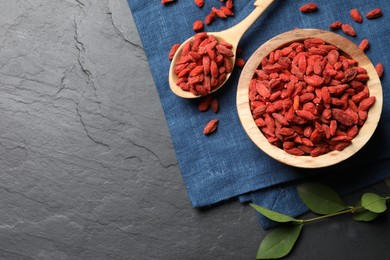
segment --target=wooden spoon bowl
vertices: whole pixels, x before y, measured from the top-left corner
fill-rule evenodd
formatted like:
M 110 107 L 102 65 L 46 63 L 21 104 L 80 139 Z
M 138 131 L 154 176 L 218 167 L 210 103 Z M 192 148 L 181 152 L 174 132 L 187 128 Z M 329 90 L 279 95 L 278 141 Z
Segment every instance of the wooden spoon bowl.
M 232 27 L 223 31 L 217 32 L 208 32 L 207 35 L 212 35 L 216 38 L 218 42 L 227 42 L 233 46 L 232 50 L 234 54 L 236 54 L 238 44 L 241 38 L 244 34 L 250 27 L 261 15 L 275 0 L 257 0 L 254 4 L 255 8 L 246 18 L 239 23 Z M 180 97 L 190 99 L 202 97 L 202 96 L 195 95 L 191 92 L 182 90 L 176 83 L 178 79 L 177 75 L 174 72 L 175 65 L 180 58 L 182 50 L 184 46 L 187 42 L 192 40 L 195 37 L 191 37 L 181 44 L 174 56 L 171 63 L 169 73 L 169 85 L 173 93 Z M 209 94 L 213 93 L 222 87 L 229 78 L 232 73 L 228 73 L 225 81 L 215 88 L 213 88 Z M 232 63 L 235 64 L 236 55 L 232 56 Z
M 271 39 L 258 48 L 254 54 L 250 57 L 242 71 L 238 84 L 237 95 L 237 108 L 239 117 L 244 129 L 250 138 L 260 149 L 273 158 L 288 165 L 304 168 L 318 168 L 333 165 L 343 161 L 352 156 L 366 144 L 373 134 L 379 121 L 382 109 L 383 99 L 381 83 L 379 78 L 373 65 L 367 56 L 351 41 L 337 34 L 327 31 L 316 29 L 300 29 L 287 32 L 279 35 Z M 376 96 L 376 101 L 369 111 L 367 120 L 360 129 L 358 135 L 353 139 L 351 144 L 341 151 L 332 151 L 317 157 L 292 155 L 269 142 L 254 122 L 250 108 L 249 93 L 249 88 L 250 82 L 253 77 L 263 58 L 267 56 L 273 51 L 296 41 L 302 41 L 308 38 L 319 38 L 323 40 L 327 43 L 337 47 L 348 56 L 358 62 L 358 66 L 365 68 L 370 79 L 366 82 L 370 92 L 370 96 Z

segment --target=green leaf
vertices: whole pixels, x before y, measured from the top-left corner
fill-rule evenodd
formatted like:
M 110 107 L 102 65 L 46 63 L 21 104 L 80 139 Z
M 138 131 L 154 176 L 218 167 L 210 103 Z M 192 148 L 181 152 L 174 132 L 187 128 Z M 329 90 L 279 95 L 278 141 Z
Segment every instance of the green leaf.
M 383 197 L 379 195 L 372 193 L 364 193 L 361 200 L 362 207 L 372 212 L 377 213 L 381 213 L 387 210 L 386 202 L 386 198 Z
M 297 190 L 302 200 L 307 207 L 312 211 L 318 214 L 322 215 L 335 213 L 347 208 L 347 207 L 338 194 L 332 189 L 328 186 L 318 183 L 305 183 L 297 186 Z
M 367 210 L 363 210 L 358 212 L 357 212 L 353 214 L 353 219 L 357 221 L 362 221 L 367 222 L 371 221 L 375 219 L 380 215 L 379 213 L 375 213 Z
M 361 221 L 368 222 L 373 220 L 379 216 L 380 214 L 369 211 L 363 208 L 360 201 L 355 207 L 358 210 L 353 213 L 353 219 L 357 221 Z
M 385 181 L 386 185 L 390 188 L 390 178 L 386 178 Z
M 253 208 L 266 217 L 274 221 L 283 223 L 286 222 L 302 222 L 302 221 L 295 219 L 287 215 L 277 212 L 270 210 L 255 204 L 250 204 Z
M 258 259 L 273 259 L 280 258 L 286 256 L 290 252 L 298 238 L 301 232 L 303 224 L 293 225 L 281 226 L 274 229 L 268 233 L 261 243 L 256 257 Z

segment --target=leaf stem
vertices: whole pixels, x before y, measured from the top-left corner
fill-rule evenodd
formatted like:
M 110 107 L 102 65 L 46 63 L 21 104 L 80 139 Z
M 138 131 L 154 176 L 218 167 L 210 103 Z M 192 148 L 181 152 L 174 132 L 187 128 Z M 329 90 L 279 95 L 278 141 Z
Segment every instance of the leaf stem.
M 340 215 L 347 213 L 351 213 L 360 208 L 357 207 L 353 207 L 345 210 L 330 214 L 317 217 L 309 219 L 303 220 L 302 223 L 306 223 L 326 218 L 335 216 Z
M 327 218 L 344 214 L 349 213 L 354 213 L 359 210 L 363 209 L 363 207 L 361 206 L 354 206 L 356 207 L 351 206 L 347 206 L 348 209 L 343 210 L 335 213 L 325 215 L 313 218 L 304 220 L 300 220 L 300 223 L 308 223 L 314 221 L 323 219 Z M 390 196 L 388 196 L 383 198 L 387 201 L 389 201 L 390 200 Z

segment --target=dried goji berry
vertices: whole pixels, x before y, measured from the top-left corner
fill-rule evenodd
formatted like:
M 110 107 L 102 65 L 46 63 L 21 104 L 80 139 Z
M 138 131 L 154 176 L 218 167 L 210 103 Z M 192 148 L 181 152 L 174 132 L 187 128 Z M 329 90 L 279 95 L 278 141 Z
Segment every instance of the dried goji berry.
M 204 128 L 203 133 L 205 134 L 203 135 L 208 135 L 216 131 L 216 130 L 218 126 L 218 119 L 213 119 L 209 121 Z
M 206 96 L 208 97 L 203 98 L 199 104 L 198 107 L 199 110 L 203 112 L 208 110 L 210 106 L 212 99 L 212 97 L 210 96 Z
M 304 110 L 296 110 L 297 115 L 302 118 L 307 120 L 312 121 L 316 119 L 317 117 L 315 115 L 308 111 Z
M 315 147 L 312 151 L 311 149 L 310 156 L 315 157 L 319 156 L 328 152 L 329 150 L 329 148 L 327 147 L 323 147 L 317 146 L 319 147 Z
M 217 78 L 219 73 L 218 67 L 217 63 L 213 60 L 212 59 L 210 66 L 210 71 L 211 75 L 213 78 Z
M 165 4 L 174 2 L 176 0 L 161 0 L 161 4 Z
M 310 76 L 304 76 L 304 80 L 306 83 L 315 87 L 319 87 L 320 86 L 324 83 L 324 79 L 321 77 L 317 75 L 312 75 Z
M 225 4 L 227 8 L 232 9 L 233 9 L 233 0 L 227 0 Z
M 211 101 L 211 105 L 210 103 L 211 108 L 214 113 L 217 113 L 219 109 L 219 103 L 217 98 L 213 98 Z
M 359 23 L 361 23 L 363 19 L 359 11 L 357 10 L 359 9 L 354 8 L 350 10 L 350 15 L 353 20 Z
M 363 50 L 363 51 L 367 50 L 369 46 L 369 42 L 368 39 L 363 39 L 359 45 L 359 47 L 358 45 L 359 49 Z
M 273 113 L 272 115 L 276 121 L 280 123 L 280 124 L 284 126 L 288 126 L 289 124 L 288 120 L 282 115 L 277 113 Z
M 264 84 L 260 82 L 257 82 L 256 87 L 258 94 L 262 95 L 261 96 L 265 98 L 269 98 L 270 96 L 270 89 Z
M 231 9 L 225 6 L 221 6 L 220 10 L 227 16 L 234 16 L 234 14 Z
M 356 32 L 352 26 L 348 24 L 342 24 L 341 28 L 343 32 L 347 35 L 352 36 L 356 36 Z
M 333 22 L 330 26 L 329 24 L 329 28 L 336 30 L 337 29 L 341 29 L 342 23 L 340 21 L 337 21 Z
M 236 58 L 235 63 L 236 66 L 240 68 L 244 67 L 246 62 L 245 61 L 244 59 L 240 58 Z
M 338 62 L 339 56 L 339 52 L 336 50 L 331 50 L 328 54 L 327 56 L 328 60 L 328 62 L 332 65 L 336 64 Z
M 198 31 L 203 29 L 203 24 L 201 20 L 196 20 L 193 24 L 193 29 L 194 31 Z
M 173 44 L 170 50 L 168 58 L 170 59 L 168 60 L 172 60 L 177 50 L 180 46 L 180 44 Z
M 212 11 L 220 18 L 222 19 L 226 19 L 227 17 L 227 15 L 222 11 L 221 10 L 214 7 L 212 7 Z
M 359 110 L 366 111 L 374 104 L 376 99 L 375 96 L 372 96 L 362 100 L 359 105 Z
M 332 114 L 333 118 L 337 120 L 340 123 L 344 125 L 349 126 L 353 125 L 354 121 L 353 117 L 344 111 L 340 109 L 334 108 L 332 108 Z
M 204 0 L 194 0 L 195 3 L 197 7 L 201 8 L 204 4 Z
M 381 8 L 376 8 L 366 13 L 366 18 L 371 19 L 373 19 L 381 16 L 382 15 L 382 11 Z
M 216 15 L 217 14 L 213 11 L 212 11 L 205 17 L 204 22 L 206 25 L 210 25 L 213 20 L 215 19 Z
M 350 137 L 352 139 L 357 136 L 357 135 L 359 131 L 359 129 L 357 125 L 354 125 L 348 129 L 347 132 L 348 137 Z
M 311 2 L 309 3 L 308 3 L 299 7 L 299 10 L 304 13 L 307 13 L 316 11 L 318 8 L 317 4 L 313 3 L 315 2 Z
M 382 63 L 378 63 L 375 67 L 377 73 L 380 78 L 383 76 L 384 70 Z

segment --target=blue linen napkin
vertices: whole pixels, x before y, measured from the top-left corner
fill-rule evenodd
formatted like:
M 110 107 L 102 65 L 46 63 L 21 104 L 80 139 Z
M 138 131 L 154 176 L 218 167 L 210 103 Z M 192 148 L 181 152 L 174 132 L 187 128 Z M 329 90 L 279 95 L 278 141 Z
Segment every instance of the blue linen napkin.
M 389 135 L 390 121 L 389 77 L 386 71 L 382 79 L 384 105 L 380 123 L 373 137 L 364 148 L 351 158 L 336 166 L 313 170 L 291 167 L 278 162 L 271 158 L 254 145 L 243 130 L 238 117 L 236 107 L 236 92 L 240 69 L 236 68 L 226 86 L 215 94 L 220 102 L 220 110 L 217 115 L 210 111 L 201 113 L 198 109 L 198 101 L 181 99 L 172 93 L 168 84 L 168 73 L 170 62 L 167 57 L 172 44 L 181 42 L 193 35 L 192 24 L 197 19 L 203 19 L 210 11 L 212 6 L 218 7 L 224 4 L 217 0 L 206 1 L 203 8 L 197 8 L 192 0 L 177 0 L 172 4 L 163 5 L 158 1 L 128 0 L 129 5 L 139 32 L 166 118 L 179 164 L 190 201 L 194 207 L 208 206 L 224 200 L 239 196 L 241 201 L 251 201 L 262 206 L 294 216 L 304 213 L 307 209 L 300 201 L 294 187 L 300 181 L 319 180 L 328 183 L 344 194 L 375 183 L 390 175 L 390 139 Z M 328 26 L 336 20 L 351 24 L 357 32 L 357 37 L 346 36 L 340 31 L 338 32 L 357 44 L 364 38 L 369 38 L 371 46 L 366 53 L 374 65 L 381 61 L 385 69 L 390 70 L 390 64 L 387 45 L 390 40 L 390 27 L 388 21 L 390 14 L 390 2 L 385 0 L 377 1 L 364 1 L 348 0 L 340 1 L 316 0 L 319 7 L 315 13 L 303 14 L 297 9 L 308 1 L 301 1 L 276 0 L 245 34 L 240 43 L 240 47 L 244 50 L 239 56 L 247 60 L 258 47 L 272 37 L 295 28 L 316 28 L 329 30 Z M 234 17 L 226 20 L 217 19 L 209 26 L 205 26 L 205 31 L 218 31 L 226 29 L 236 24 L 248 15 L 254 8 L 254 0 L 234 1 Z M 349 16 L 350 8 L 357 8 L 363 14 L 376 7 L 382 7 L 383 17 L 371 20 L 364 18 L 362 23 L 356 23 Z M 217 132 L 209 136 L 204 136 L 202 131 L 205 124 L 213 118 L 219 119 L 219 126 Z M 264 228 L 270 227 L 273 223 L 261 217 L 260 221 Z

